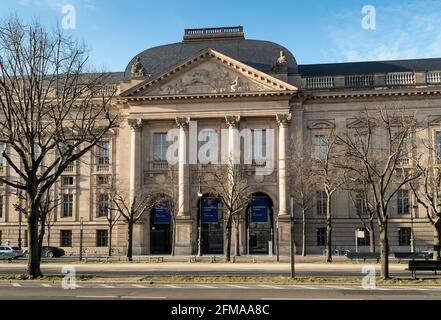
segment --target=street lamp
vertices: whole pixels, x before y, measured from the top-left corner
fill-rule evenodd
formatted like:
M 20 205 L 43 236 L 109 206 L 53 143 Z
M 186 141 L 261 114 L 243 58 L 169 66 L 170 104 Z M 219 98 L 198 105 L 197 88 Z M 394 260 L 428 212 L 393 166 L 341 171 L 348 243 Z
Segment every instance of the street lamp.
M 201 190 L 201 178 L 199 178 L 199 190 L 197 194 L 197 195 L 199 199 L 199 214 L 198 233 L 198 256 L 201 257 L 202 255 L 201 241 L 202 233 L 202 200 L 203 194 Z
M 295 278 L 295 251 L 294 232 L 294 197 L 290 195 L 290 223 L 291 251 L 291 278 Z
M 22 196 L 21 189 L 20 191 L 17 187 L 17 192 L 16 196 L 18 197 L 19 202 L 17 207 L 16 208 L 18 215 L 18 220 L 19 218 L 18 224 L 19 222 L 18 239 L 18 245 L 19 249 L 22 249 L 22 213 L 23 207 Z
M 82 261 L 83 244 L 83 219 L 81 216 L 80 221 L 80 245 L 79 260 Z

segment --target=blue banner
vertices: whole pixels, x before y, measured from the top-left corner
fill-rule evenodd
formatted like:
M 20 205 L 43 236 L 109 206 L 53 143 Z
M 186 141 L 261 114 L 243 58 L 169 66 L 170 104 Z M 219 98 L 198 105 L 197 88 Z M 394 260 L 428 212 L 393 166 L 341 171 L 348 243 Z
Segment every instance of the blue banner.
M 171 223 L 171 219 L 168 200 L 163 200 L 159 202 L 155 205 L 154 212 L 154 224 L 169 224 Z
M 251 222 L 255 223 L 264 222 L 268 222 L 268 198 L 264 197 L 256 197 L 252 199 L 252 204 L 250 209 L 251 217 Z
M 202 223 L 210 224 L 214 224 L 219 222 L 220 210 L 220 200 L 216 198 L 202 198 Z

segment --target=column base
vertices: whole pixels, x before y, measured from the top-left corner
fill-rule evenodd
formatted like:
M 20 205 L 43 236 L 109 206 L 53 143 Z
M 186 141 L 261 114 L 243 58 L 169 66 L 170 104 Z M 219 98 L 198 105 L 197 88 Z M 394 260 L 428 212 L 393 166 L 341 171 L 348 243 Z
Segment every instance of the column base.
M 278 231 L 279 251 L 280 255 L 290 255 L 291 245 L 291 227 L 290 216 L 279 216 L 278 219 L 278 228 L 277 233 Z
M 193 220 L 188 217 L 177 217 L 176 222 L 176 234 L 175 255 L 191 255 L 193 252 L 193 243 L 192 239 L 194 238 L 192 234 L 193 228 Z

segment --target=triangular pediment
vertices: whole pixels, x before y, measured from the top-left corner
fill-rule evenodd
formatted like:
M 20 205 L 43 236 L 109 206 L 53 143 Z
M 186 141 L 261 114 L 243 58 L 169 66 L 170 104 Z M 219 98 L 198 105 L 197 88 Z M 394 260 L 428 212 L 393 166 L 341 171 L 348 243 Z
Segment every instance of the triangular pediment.
M 294 92 L 298 89 L 291 85 L 262 72 L 217 52 L 211 49 L 206 49 L 193 57 L 175 66 L 152 78 L 146 80 L 125 91 L 120 96 L 125 97 L 158 96 L 174 96 L 208 94 L 235 94 L 275 92 Z

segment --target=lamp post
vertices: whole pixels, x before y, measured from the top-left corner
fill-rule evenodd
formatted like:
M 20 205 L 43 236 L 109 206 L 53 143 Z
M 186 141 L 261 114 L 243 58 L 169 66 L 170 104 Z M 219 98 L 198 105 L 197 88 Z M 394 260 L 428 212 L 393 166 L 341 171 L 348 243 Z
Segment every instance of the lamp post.
M 199 178 L 199 190 L 197 194 L 197 195 L 199 199 L 199 214 L 198 233 L 198 256 L 201 257 L 202 255 L 201 240 L 202 242 L 201 236 L 202 238 L 202 200 L 203 194 L 201 190 L 201 178 Z
M 414 216 L 413 214 L 415 209 L 415 214 L 418 207 L 418 205 L 417 204 L 413 204 L 412 207 L 412 209 L 410 213 L 411 221 L 411 252 L 414 253 L 416 252 L 415 240 L 414 225 Z
M 22 249 L 22 212 L 23 208 L 22 201 L 22 195 L 21 190 L 17 189 L 17 196 L 19 201 L 17 209 L 18 217 L 19 228 L 18 233 L 18 245 L 19 249 Z
M 80 221 L 80 245 L 79 260 L 82 261 L 83 244 L 83 219 L 81 216 Z
M 290 223 L 291 251 L 291 278 L 295 278 L 295 251 L 294 232 L 294 200 L 293 196 L 290 196 Z

